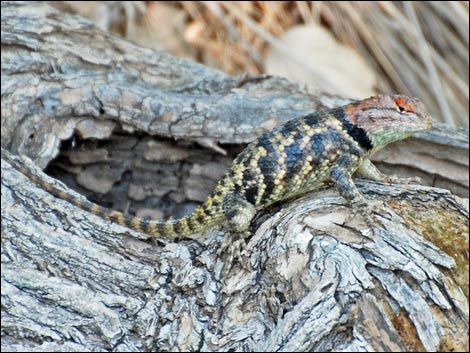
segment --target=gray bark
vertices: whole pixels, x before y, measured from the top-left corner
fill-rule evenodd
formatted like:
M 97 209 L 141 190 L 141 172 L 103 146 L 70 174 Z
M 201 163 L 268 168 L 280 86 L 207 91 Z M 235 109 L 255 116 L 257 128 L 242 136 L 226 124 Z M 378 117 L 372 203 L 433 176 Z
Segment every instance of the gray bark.
M 2 158 L 2 351 L 146 351 L 150 350 L 345 351 L 468 350 L 468 201 L 431 185 L 443 186 L 463 196 L 468 192 L 468 132 L 439 127 L 427 133 L 391 146 L 376 157 L 383 169 L 393 169 L 393 174 L 420 175 L 427 186 L 383 185 L 366 181 L 356 182 L 367 198 L 385 201 L 371 228 L 329 187 L 264 211 L 254 220 L 246 247 L 237 249 L 238 237 L 216 229 L 201 236 L 201 241 L 147 240 L 146 236 L 89 214 L 41 189 Z M 159 217 L 184 214 L 207 195 L 243 145 L 275 125 L 317 109 L 339 105 L 349 99 L 322 94 L 310 94 L 307 89 L 278 78 L 262 76 L 232 77 L 197 64 L 139 47 L 98 29 L 80 17 L 65 15 L 41 3 L 2 3 L 2 148 L 32 158 L 21 161 L 42 180 L 62 185 L 41 170 L 50 162 L 48 172 L 93 199 L 113 208 Z M 76 192 L 63 186 L 65 193 Z

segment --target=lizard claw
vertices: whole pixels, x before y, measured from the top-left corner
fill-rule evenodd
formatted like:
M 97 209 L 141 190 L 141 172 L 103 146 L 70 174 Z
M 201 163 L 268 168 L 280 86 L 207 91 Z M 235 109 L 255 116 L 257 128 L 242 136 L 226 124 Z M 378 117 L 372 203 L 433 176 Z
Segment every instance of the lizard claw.
M 396 176 L 389 176 L 389 183 L 392 184 L 416 184 L 420 185 L 422 184 L 422 180 L 420 177 L 416 177 L 404 178 Z
M 244 270 L 251 271 L 252 269 L 250 258 L 250 251 L 247 246 L 245 238 L 250 234 L 247 232 L 243 232 L 241 233 L 235 233 L 240 237 L 232 241 L 227 241 L 218 249 L 217 254 L 219 257 L 226 254 L 226 266 L 224 270 L 225 273 L 229 272 L 234 265 L 235 261 L 238 260 L 239 264 Z
M 361 202 L 355 203 L 352 206 L 352 211 L 351 216 L 347 219 L 345 223 L 349 222 L 350 220 L 355 219 L 359 215 L 370 229 L 373 233 L 373 229 L 377 227 L 380 223 L 379 218 L 382 217 L 388 218 L 387 215 L 387 206 L 385 202 L 377 200 L 370 200 L 362 199 Z

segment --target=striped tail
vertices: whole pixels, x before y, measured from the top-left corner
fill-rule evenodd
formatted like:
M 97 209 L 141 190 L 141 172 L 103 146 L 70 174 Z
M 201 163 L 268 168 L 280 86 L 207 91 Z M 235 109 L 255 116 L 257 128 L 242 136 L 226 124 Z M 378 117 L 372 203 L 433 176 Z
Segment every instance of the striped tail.
M 183 238 L 196 239 L 196 235 L 217 225 L 223 222 L 225 218 L 222 206 L 222 194 L 215 192 L 209 196 L 204 204 L 196 208 L 193 213 L 180 219 L 164 221 L 155 221 L 132 216 L 118 211 L 108 209 L 91 202 L 87 200 L 83 197 L 79 197 L 65 192 L 58 187 L 43 180 L 32 172 L 29 168 L 21 164 L 18 158 L 13 156 L 2 148 L 2 157 L 6 160 L 17 170 L 28 177 L 32 181 L 53 195 L 59 198 L 67 201 L 84 210 L 108 220 L 154 237 L 171 238 Z
M 131 216 L 118 211 L 112 211 L 86 200 L 76 198 L 81 203 L 74 203 L 79 207 L 103 218 L 127 227 L 142 233 L 145 233 L 153 237 L 172 238 L 180 238 L 197 239 L 196 235 L 213 227 L 223 222 L 225 218 L 220 202 L 215 202 L 217 195 L 211 195 L 202 206 L 199 206 L 189 215 L 179 219 L 171 219 L 167 221 L 155 221 L 138 217 Z

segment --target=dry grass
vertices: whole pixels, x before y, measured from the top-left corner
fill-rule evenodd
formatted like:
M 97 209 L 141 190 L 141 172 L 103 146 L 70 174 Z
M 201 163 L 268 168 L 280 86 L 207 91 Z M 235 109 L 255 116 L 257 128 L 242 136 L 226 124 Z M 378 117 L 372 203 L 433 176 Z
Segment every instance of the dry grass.
M 106 5 L 101 2 L 74 2 L 73 12 L 92 17 L 90 8 L 101 6 L 98 17 L 103 26 L 117 31 L 135 41 L 169 51 L 176 55 L 185 56 L 233 74 L 243 72 L 262 73 L 264 65 L 264 56 L 268 47 L 278 45 L 278 36 L 295 25 L 320 23 L 334 33 L 337 40 L 354 48 L 364 57 L 377 74 L 377 92 L 386 93 L 392 92 L 418 96 L 424 101 L 435 118 L 456 126 L 468 126 L 469 102 L 469 2 L 459 1 L 435 2 L 420 1 L 388 2 L 331 2 L 281 1 L 275 2 L 179 1 L 173 2 L 111 2 Z M 171 7 L 170 15 L 157 16 Z M 61 2 L 70 7 L 70 2 Z

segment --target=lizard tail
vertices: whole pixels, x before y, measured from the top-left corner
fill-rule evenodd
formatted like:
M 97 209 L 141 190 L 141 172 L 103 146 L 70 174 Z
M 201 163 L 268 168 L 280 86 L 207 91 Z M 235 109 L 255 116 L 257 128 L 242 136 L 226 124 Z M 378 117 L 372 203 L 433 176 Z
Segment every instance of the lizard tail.
M 153 237 L 172 238 L 180 238 L 197 239 L 196 235 L 224 221 L 224 214 L 222 208 L 222 197 L 220 193 L 212 193 L 203 205 L 199 206 L 189 215 L 180 219 L 171 219 L 167 221 L 156 221 L 133 216 L 115 210 L 111 210 L 89 201 L 82 197 L 73 195 L 64 191 L 59 187 L 51 183 L 45 181 L 19 162 L 18 158 L 16 158 L 2 148 L 2 158 L 8 161 L 10 165 L 51 194 L 59 198 L 67 201 L 84 210 L 108 220 L 149 235 Z
M 128 215 L 118 211 L 113 211 L 83 199 L 76 198 L 77 202 L 73 202 L 79 207 L 103 218 L 154 237 L 171 238 L 179 238 L 196 239 L 198 234 L 215 226 L 223 222 L 225 218 L 221 206 L 219 208 L 219 203 L 214 201 L 215 195 L 210 195 L 203 205 L 199 206 L 189 215 L 179 219 L 172 219 L 165 221 L 156 221 Z

